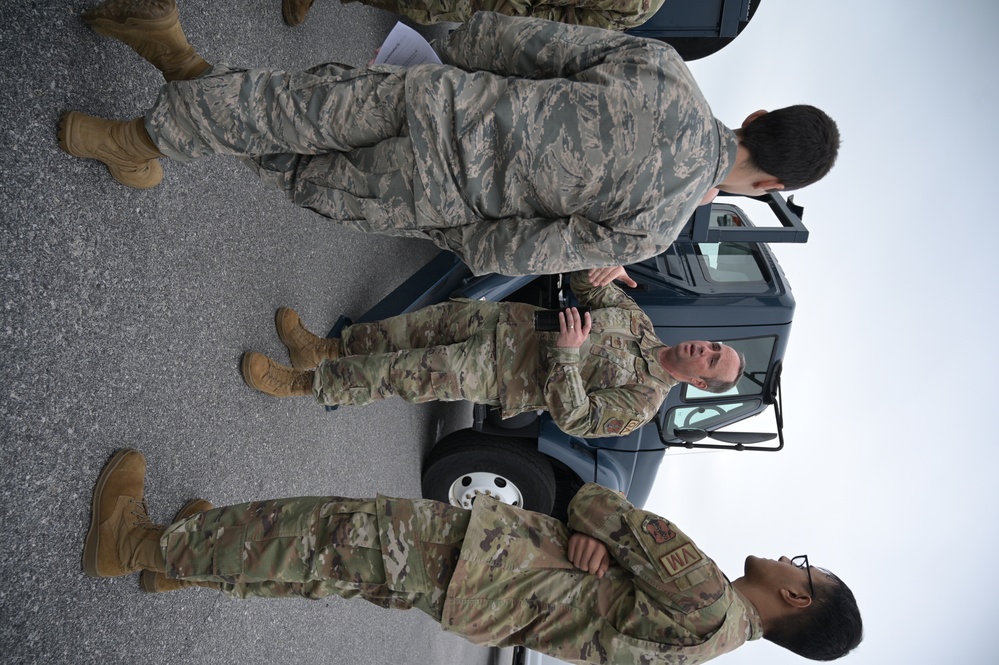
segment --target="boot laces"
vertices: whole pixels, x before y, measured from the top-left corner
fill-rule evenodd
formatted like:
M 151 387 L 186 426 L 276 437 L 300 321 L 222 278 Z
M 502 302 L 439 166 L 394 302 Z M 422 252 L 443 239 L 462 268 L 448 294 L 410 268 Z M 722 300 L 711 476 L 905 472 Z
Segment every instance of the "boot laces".
M 132 528 L 139 528 L 154 531 L 162 531 L 166 528 L 161 525 L 154 524 L 149 516 L 146 500 L 144 498 L 140 500 L 133 500 L 130 514 L 136 518 Z
M 293 389 L 298 389 L 311 391 L 313 384 L 313 377 L 312 372 L 296 372 L 293 381 Z
M 300 320 L 297 325 L 290 330 L 290 337 L 293 344 L 301 351 L 316 346 L 316 344 L 322 342 L 320 338 L 304 327 Z

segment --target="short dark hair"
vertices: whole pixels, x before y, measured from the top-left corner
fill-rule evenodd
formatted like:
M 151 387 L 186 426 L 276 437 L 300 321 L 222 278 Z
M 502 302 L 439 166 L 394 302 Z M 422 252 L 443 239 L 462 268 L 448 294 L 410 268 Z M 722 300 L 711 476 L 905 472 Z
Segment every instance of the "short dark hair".
M 846 655 L 860 643 L 863 637 L 862 619 L 853 593 L 841 580 L 827 571 L 822 571 L 829 577 L 829 582 L 816 584 L 811 605 L 804 610 L 778 620 L 764 633 L 764 638 L 806 658 L 822 661 L 831 661 Z
M 737 352 L 739 359 L 739 367 L 734 379 L 727 381 L 723 381 L 719 379 L 715 378 L 710 379 L 705 377 L 701 377 L 703 381 L 707 384 L 703 391 L 714 393 L 723 393 L 735 387 L 738 382 L 741 378 L 746 365 L 746 359 L 744 353 Z
M 835 163 L 840 145 L 840 135 L 835 121 L 821 110 L 809 105 L 795 105 L 772 111 L 757 118 L 741 129 L 739 133 L 740 143 L 748 150 L 751 162 L 761 171 L 780 180 L 786 190 L 797 189 L 813 183 L 824 177 Z

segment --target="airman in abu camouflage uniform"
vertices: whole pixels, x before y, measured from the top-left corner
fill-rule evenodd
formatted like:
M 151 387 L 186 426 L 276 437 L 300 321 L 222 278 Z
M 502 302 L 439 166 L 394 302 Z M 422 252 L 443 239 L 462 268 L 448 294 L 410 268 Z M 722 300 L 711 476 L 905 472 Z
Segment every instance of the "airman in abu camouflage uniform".
M 328 496 L 254 502 L 202 511 L 166 527 L 150 523 L 144 497 L 145 461 L 140 452 L 128 449 L 115 454 L 98 479 L 92 504 L 92 519 L 84 550 L 84 572 L 95 577 L 119 576 L 143 569 L 160 578 L 217 587 L 235 597 L 360 597 L 384 608 L 420 608 L 447 629 L 482 645 L 523 645 L 570 662 L 621 665 L 640 663 L 701 663 L 762 636 L 807 657 L 828 660 L 845 655 L 862 640 L 861 618 L 851 591 L 832 573 L 781 557 L 778 561 L 748 557 L 744 576 L 730 583 L 718 568 L 674 523 L 632 506 L 618 494 L 593 483 L 584 486 L 569 505 L 569 527 L 553 518 L 480 497 L 469 511 L 433 501 L 379 498 L 365 501 Z
M 642 24 L 654 15 L 663 4 L 663 0 L 543 0 L 536 2 L 529 0 L 340 0 L 346 4 L 355 1 L 402 15 L 418 23 L 431 24 L 442 22 L 465 22 L 478 11 L 490 11 L 513 16 L 522 16 L 615 30 L 625 30 Z M 282 0 L 282 14 L 288 25 L 299 25 L 304 21 L 315 0 Z
M 504 419 L 526 411 L 548 410 L 558 426 L 567 433 L 583 437 L 624 436 L 654 418 L 671 387 L 681 381 L 718 393 L 730 389 L 742 374 L 744 360 L 731 346 L 695 340 L 668 347 L 656 337 L 652 323 L 635 302 L 613 283 L 594 288 L 585 272 L 573 273 L 569 283 L 581 304 L 592 309 L 582 318 L 574 307 L 558 333 L 537 333 L 534 328 L 534 315 L 540 308 L 525 304 L 456 300 L 381 321 L 345 327 L 341 340 L 323 340 L 306 330 L 296 312 L 283 307 L 276 315 L 278 334 L 290 350 L 294 370 L 256 352 L 246 353 L 241 367 L 249 386 L 276 397 L 313 396 L 323 405 L 361 405 L 396 395 L 410 402 L 467 400 L 498 406 Z M 622 267 L 614 275 L 630 281 Z
M 304 72 L 211 67 L 195 53 L 182 33 L 173 0 L 109 0 L 84 16 L 97 32 L 124 40 L 171 79 L 144 118 L 128 122 L 107 121 L 75 112 L 65 114 L 59 130 L 61 147 L 71 154 L 105 161 L 115 179 L 134 187 L 154 187 L 162 178 L 159 156 L 185 161 L 214 153 L 245 157 L 263 178 L 283 190 L 292 201 L 354 230 L 429 239 L 461 257 L 474 273 L 545 274 L 632 263 L 660 253 L 671 243 L 696 206 L 710 198 L 713 187 L 741 195 L 802 186 L 823 176 L 833 163 L 839 142 L 834 123 L 820 110 L 803 106 L 752 114 L 736 133 L 715 119 L 685 64 L 669 45 L 597 29 L 481 12 L 438 46 L 444 65 L 346 67 L 330 64 Z

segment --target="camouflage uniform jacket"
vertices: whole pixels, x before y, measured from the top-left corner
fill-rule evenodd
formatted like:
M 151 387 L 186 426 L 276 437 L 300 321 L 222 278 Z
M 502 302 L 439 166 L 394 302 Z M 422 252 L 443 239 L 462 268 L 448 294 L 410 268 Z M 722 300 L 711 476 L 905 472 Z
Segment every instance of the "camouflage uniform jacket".
M 407 123 L 416 160 L 413 189 L 417 225 L 440 246 L 454 249 L 475 273 L 546 274 L 637 262 L 659 253 L 670 245 L 707 190 L 724 179 L 734 164 L 737 142 L 733 132 L 716 120 L 682 59 L 668 44 L 588 27 L 478 12 L 438 47 L 445 65 L 417 65 L 406 71 Z
M 536 333 L 533 329 L 534 306 L 505 303 L 497 328 L 496 351 L 500 404 L 503 418 L 530 410 L 547 409 L 558 426 L 567 433 L 580 436 L 607 436 L 626 435 L 655 416 L 670 390 L 677 382 L 659 363 L 657 355 L 664 345 L 655 335 L 652 323 L 634 301 L 614 284 L 596 288 L 590 285 L 585 271 L 572 274 L 570 285 L 582 305 L 591 307 L 592 328 L 588 339 L 579 349 L 554 347 L 555 333 Z
M 569 531 L 554 518 L 522 511 L 487 498 L 477 498 L 444 606 L 442 626 L 476 643 L 503 646 L 520 644 L 570 662 L 615 665 L 682 663 L 688 665 L 703 662 L 762 636 L 762 624 L 756 609 L 732 586 L 715 564 L 675 526 L 652 513 L 634 508 L 618 494 L 596 484 L 586 484 L 569 506 L 569 528 L 600 539 L 609 549 L 613 563 L 602 579 L 575 569 L 565 556 Z

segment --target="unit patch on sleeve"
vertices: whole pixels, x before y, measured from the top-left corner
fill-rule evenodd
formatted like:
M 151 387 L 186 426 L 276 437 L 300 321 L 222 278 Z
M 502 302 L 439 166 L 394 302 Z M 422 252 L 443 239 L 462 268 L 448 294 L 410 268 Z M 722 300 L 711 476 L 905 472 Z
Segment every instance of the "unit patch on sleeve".
M 676 532 L 671 529 L 668 521 L 654 515 L 650 515 L 643 520 L 642 525 L 642 530 L 652 537 L 653 541 L 657 544 L 663 544 L 676 537 Z
M 615 418 L 610 418 L 604 422 L 603 429 L 605 433 L 612 434 L 618 434 L 622 432 L 622 428 L 624 424 L 622 420 Z
M 660 561 L 669 573 L 674 576 L 679 574 L 702 559 L 702 555 L 689 543 L 687 543 L 660 557 Z

